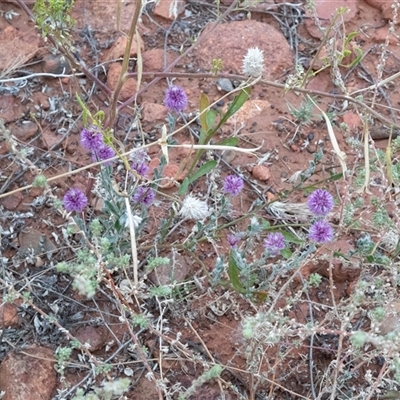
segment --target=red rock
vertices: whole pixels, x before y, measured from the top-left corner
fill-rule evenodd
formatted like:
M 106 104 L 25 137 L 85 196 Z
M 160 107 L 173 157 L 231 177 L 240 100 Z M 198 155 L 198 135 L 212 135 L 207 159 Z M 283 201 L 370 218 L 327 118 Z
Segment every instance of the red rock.
M 383 18 L 391 21 L 393 20 L 393 2 L 391 1 L 387 1 L 383 3 L 381 9 Z M 397 16 L 397 23 L 399 22 L 399 18 Z
M 13 131 L 12 129 L 12 134 L 16 137 L 21 141 L 23 142 L 27 142 L 32 138 L 38 133 L 38 127 L 36 123 L 29 121 L 25 121 L 25 122 L 19 125 L 15 125 Z
M 109 60 L 121 58 L 124 56 L 125 50 L 127 43 L 127 36 L 122 36 L 117 39 L 109 50 L 107 55 L 107 59 Z M 138 52 L 138 44 L 136 35 L 134 35 L 131 46 L 130 53 L 130 57 L 136 57 Z M 140 35 L 138 40 L 142 51 L 144 48 L 144 43 Z
M 90 344 L 90 351 L 96 351 L 102 348 L 107 340 L 107 336 L 106 332 L 103 327 L 96 327 L 89 325 L 90 326 L 85 326 L 78 329 L 74 336 L 77 340 L 83 344 L 87 343 Z
M 20 325 L 20 317 L 18 314 L 18 308 L 22 303 L 22 299 L 18 299 L 11 303 L 8 302 L 4 303 L 1 301 L 2 305 L 0 307 L 0 313 L 1 317 L 0 320 L 4 328 L 11 327 L 16 327 Z
M 160 0 L 156 6 L 154 10 L 154 14 L 158 16 L 172 21 L 173 20 L 179 15 L 183 13 L 184 12 L 184 8 L 185 2 L 181 0 L 177 0 L 176 8 L 171 8 L 171 7 L 175 2 L 176 1 L 166 0 Z
M 177 176 L 180 169 L 180 166 L 176 164 L 170 163 L 165 166 L 163 172 L 163 178 L 161 183 L 161 187 L 165 189 L 167 188 L 171 188 L 173 187 L 175 183 L 173 182 L 178 181 L 178 177 Z M 182 181 L 183 180 L 182 175 L 182 173 L 180 177 Z
M 269 168 L 263 165 L 257 165 L 253 168 L 252 173 L 253 177 L 257 179 L 262 181 L 266 181 L 270 178 L 271 174 Z
M 163 105 L 146 101 L 145 100 L 142 104 L 142 121 L 145 123 L 152 123 L 156 122 L 165 121 L 165 120 L 167 116 L 167 108 Z
M 388 37 L 388 33 L 389 27 L 386 25 L 375 30 L 371 38 L 373 42 L 377 43 L 381 43 L 385 42 L 387 37 Z M 389 39 L 389 44 L 392 45 L 397 45 L 399 42 L 399 38 L 398 40 L 396 36 L 390 34 Z
M 45 111 L 49 110 L 50 106 L 48 99 L 48 96 L 45 94 L 39 91 L 39 92 L 34 93 L 33 98 L 33 102 L 37 105 L 38 105 Z
M 56 132 L 49 129 L 43 129 L 41 133 L 41 137 L 43 144 L 43 148 L 46 149 L 50 149 L 60 141 L 61 136 L 56 134 Z
M 195 52 L 195 56 L 200 67 L 210 71 L 214 58 L 222 58 L 224 72 L 242 73 L 242 63 L 247 51 L 251 47 L 257 47 L 264 52 L 265 68 L 265 76 L 270 78 L 277 77 L 293 65 L 290 47 L 286 39 L 281 32 L 272 26 L 261 22 L 246 19 L 242 21 L 234 21 L 218 25 L 211 33 L 209 32 L 214 25 L 213 23 L 206 26 L 201 35 L 205 37 Z
M 114 63 L 110 65 L 107 76 L 107 84 L 111 90 L 115 90 L 122 68 L 122 65 L 119 63 Z M 136 91 L 137 81 L 133 78 L 128 78 L 124 84 L 120 94 L 120 100 L 124 101 L 128 99 L 134 95 Z
M 351 112 L 347 112 L 342 116 L 343 120 L 344 123 L 351 129 L 353 129 L 360 126 L 361 124 L 361 120 L 357 113 Z
M 5 391 L 5 394 L 2 400 L 16 400 L 35 399 L 48 400 L 52 399 L 55 388 L 57 384 L 57 374 L 54 368 L 55 363 L 52 349 L 36 345 L 28 348 L 24 348 L 22 352 L 30 354 L 28 355 L 16 351 L 12 351 L 8 353 L 2 362 L 0 368 L 0 390 Z
M 15 96 L 6 96 L 0 95 L 0 110 L 1 118 L 4 122 L 6 124 L 10 122 L 16 121 L 22 114 L 22 112 L 19 106 L 20 101 L 17 102 Z
M 247 100 L 243 105 L 232 117 L 228 119 L 227 124 L 229 126 L 241 126 L 242 124 L 246 124 L 248 120 L 266 112 L 270 109 L 271 105 L 268 101 L 264 100 Z
M 382 5 L 388 1 L 386 0 L 364 0 L 366 3 L 375 8 L 380 9 L 381 9 Z M 391 2 L 390 2 L 391 4 L 393 3 Z
M 336 10 L 340 7 L 346 7 L 349 11 L 343 14 L 343 19 L 345 23 L 354 20 L 357 14 L 358 0 L 340 0 L 336 1 L 328 0 L 313 0 L 316 8 L 316 12 L 320 20 L 321 26 L 325 28 L 330 25 L 333 17 L 336 13 Z M 318 39 L 322 38 L 323 34 L 316 25 L 311 13 L 307 9 L 306 14 L 305 25 L 310 35 Z
M 23 196 L 22 192 L 18 192 L 13 194 L 12 194 L 3 198 L 0 200 L 0 204 L 7 210 L 11 211 L 15 211 L 18 207 L 22 201 L 23 197 Z
M 143 70 L 147 72 L 163 71 L 165 69 L 164 64 L 164 49 L 151 49 L 144 52 L 142 56 Z M 172 54 L 167 51 L 166 64 L 165 66 L 167 66 L 172 62 L 174 58 Z
M 6 70 L 8 68 L 13 65 L 11 60 L 15 61 L 15 57 L 18 56 L 18 65 L 23 65 L 35 55 L 39 48 L 41 37 L 32 24 L 32 29 L 25 33 L 22 33 L 8 24 L 6 28 L 1 31 L 0 36 L 0 71 Z
M 294 144 L 293 143 L 290 147 L 290 148 L 293 152 L 298 153 L 300 152 L 300 149 L 298 145 Z

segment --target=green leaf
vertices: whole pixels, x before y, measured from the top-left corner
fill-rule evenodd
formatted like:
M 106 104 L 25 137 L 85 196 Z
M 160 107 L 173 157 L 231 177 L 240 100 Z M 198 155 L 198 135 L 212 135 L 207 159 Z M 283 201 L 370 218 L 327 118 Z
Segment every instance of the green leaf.
M 286 259 L 290 259 L 292 255 L 292 253 L 290 249 L 288 248 L 283 249 L 280 253 L 281 255 L 281 256 L 285 258 Z
M 240 293 L 247 293 L 247 292 L 240 281 L 239 276 L 240 271 L 237 265 L 235 256 L 234 255 L 234 250 L 231 250 L 229 254 L 228 269 L 228 275 L 231 283 L 234 289 Z
M 228 138 L 216 143 L 215 144 L 215 145 L 222 146 L 228 146 L 237 147 L 239 142 L 237 138 Z
M 201 95 L 200 102 L 200 122 L 201 128 L 205 133 L 208 129 L 207 120 L 207 114 L 206 110 L 209 106 L 209 100 L 206 94 L 202 93 Z
M 205 175 L 210 172 L 216 167 L 217 163 L 215 160 L 210 160 L 204 164 L 197 170 L 193 176 L 189 178 L 189 183 L 192 183 L 204 175 Z
M 221 126 L 232 116 L 240 109 L 247 100 L 250 95 L 251 91 L 251 90 L 252 89 L 249 87 L 242 89 L 239 95 L 235 97 L 233 101 L 230 105 L 227 111 L 223 117 L 222 118 L 218 125 L 218 129 Z
M 181 185 L 180 186 L 179 191 L 179 195 L 185 195 L 188 190 L 188 186 L 189 188 L 190 181 L 188 177 L 186 177 L 183 181 Z
M 284 231 L 279 232 L 284 236 L 286 242 L 294 243 L 296 244 L 300 244 L 304 243 L 304 240 L 300 239 L 290 232 Z
M 216 112 L 214 110 L 210 109 L 206 114 L 206 123 L 208 128 L 212 128 L 215 122 L 216 116 Z
M 339 180 L 343 178 L 343 174 L 342 172 L 337 174 L 332 175 L 329 179 L 329 181 L 335 181 Z

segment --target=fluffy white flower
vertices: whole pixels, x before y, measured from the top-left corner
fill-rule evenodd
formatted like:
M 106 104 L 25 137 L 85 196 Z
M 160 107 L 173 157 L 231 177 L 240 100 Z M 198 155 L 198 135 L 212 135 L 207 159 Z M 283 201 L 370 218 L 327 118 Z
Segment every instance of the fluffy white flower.
M 178 213 L 185 219 L 198 220 L 202 220 L 206 218 L 210 213 L 206 202 L 198 199 L 192 195 L 188 195 L 183 201 L 182 207 Z
M 249 48 L 246 55 L 243 60 L 243 74 L 247 76 L 258 77 L 262 75 L 264 68 L 264 58 L 263 51 L 256 47 L 252 48 Z

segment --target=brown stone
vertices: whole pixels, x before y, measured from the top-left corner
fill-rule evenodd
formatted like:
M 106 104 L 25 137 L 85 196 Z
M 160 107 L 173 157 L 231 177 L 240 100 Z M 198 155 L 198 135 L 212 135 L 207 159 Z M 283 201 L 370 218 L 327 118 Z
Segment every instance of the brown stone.
M 185 2 L 182 0 L 178 0 L 177 4 L 176 5 L 175 11 L 171 7 L 175 2 L 176 1 L 166 0 L 160 0 L 156 6 L 154 10 L 154 14 L 158 16 L 171 21 L 184 12 L 184 8 Z M 176 15 L 173 14 L 176 13 Z
M 165 121 L 165 120 L 167 116 L 167 108 L 163 105 L 146 101 L 145 100 L 142 104 L 142 113 L 141 111 L 142 119 L 143 123 L 152 123 L 156 122 Z
M 58 75 L 61 74 L 68 74 L 71 72 L 71 68 L 68 61 L 66 57 L 61 55 L 55 55 L 51 54 L 43 57 L 42 67 L 42 71 L 45 73 L 54 74 Z
M 0 200 L 0 204 L 7 210 L 10 211 L 15 211 L 18 207 L 22 201 L 23 197 L 23 196 L 22 192 L 18 192 L 13 194 L 12 194 L 5 197 Z
M 107 76 L 107 84 L 111 90 L 115 90 L 122 68 L 122 65 L 119 63 L 112 63 L 109 68 Z M 122 89 L 120 93 L 120 100 L 124 101 L 128 99 L 133 96 L 136 92 L 136 88 L 137 84 L 136 80 L 133 78 L 128 78 L 124 84 Z
M 23 142 L 27 142 L 35 136 L 38 132 L 38 127 L 36 123 L 29 121 L 25 121 L 25 122 L 19 125 L 15 125 L 13 131 L 12 129 L 12 134 L 21 141 Z
M 359 0 L 339 0 L 335 1 L 329 0 L 315 0 L 314 2 L 316 10 L 317 15 L 320 21 L 321 26 L 324 28 L 328 27 L 331 23 L 333 17 L 336 13 L 336 10 L 340 7 L 348 8 L 348 12 L 343 14 L 343 19 L 345 23 L 354 20 L 357 14 Z M 323 34 L 318 28 L 315 23 L 314 19 L 310 12 L 307 9 L 306 14 L 305 25 L 310 35 L 318 39 L 322 38 Z
M 12 351 L 7 354 L 0 366 L 0 390 L 6 392 L 2 400 L 18 400 L 35 399 L 48 400 L 52 399 L 53 393 L 57 384 L 57 374 L 54 368 L 55 363 L 52 349 L 36 345 L 28 348 L 24 348 L 22 352 Z
M 213 60 L 217 58 L 222 59 L 223 67 L 223 72 L 242 73 L 242 67 L 243 59 L 247 53 L 248 49 L 252 47 L 257 47 L 263 52 L 264 56 L 265 71 L 264 75 L 269 78 L 274 78 L 279 76 L 285 71 L 292 67 L 292 53 L 289 45 L 286 39 L 281 32 L 272 26 L 261 22 L 246 19 L 242 21 L 234 21 L 218 25 L 215 29 L 210 32 L 215 23 L 208 24 L 203 31 L 201 35 L 204 39 L 199 46 L 198 51 L 195 50 L 195 56 L 200 67 L 208 71 L 211 69 Z
M 21 320 L 18 314 L 18 308 L 22 303 L 22 299 L 18 299 L 11 303 L 7 302 L 3 303 L 1 300 L 2 305 L 0 307 L 0 324 L 3 328 L 12 327 L 19 327 Z
M 252 173 L 253 177 L 257 179 L 262 181 L 266 181 L 270 178 L 271 174 L 270 170 L 267 166 L 261 165 L 257 165 L 253 168 Z
M 90 325 L 79 328 L 75 334 L 75 338 L 82 344 L 88 343 L 90 346 L 90 351 L 97 351 L 103 347 L 107 339 L 107 334 L 104 328 L 100 326 L 96 327 Z
M 172 284 L 176 282 L 180 282 L 184 281 L 187 277 L 191 275 L 191 267 L 193 264 L 189 257 L 186 257 L 179 254 L 170 257 L 171 262 L 165 265 L 162 265 L 154 269 L 149 275 L 150 279 L 157 285 L 168 285 Z
M 163 71 L 165 69 L 164 64 L 164 54 L 165 54 L 163 49 L 151 49 L 144 52 L 142 56 L 143 68 L 144 71 L 149 72 Z M 172 54 L 167 51 L 166 62 L 166 67 L 172 62 L 174 58 Z
M 50 253 L 56 250 L 56 247 L 47 235 L 44 234 L 40 231 L 33 228 L 29 230 L 28 229 L 21 231 L 18 236 L 19 242 L 19 246 L 20 244 L 19 250 L 24 253 L 33 250 L 34 254 L 37 255 L 44 253 Z
M 127 36 L 120 36 L 114 43 L 108 52 L 107 57 L 108 60 L 122 58 L 124 55 L 127 43 Z M 145 49 L 144 48 L 144 43 L 140 35 L 138 40 L 136 35 L 134 35 L 131 46 L 130 53 L 130 57 L 136 57 L 138 52 L 138 42 L 139 42 L 141 50 Z

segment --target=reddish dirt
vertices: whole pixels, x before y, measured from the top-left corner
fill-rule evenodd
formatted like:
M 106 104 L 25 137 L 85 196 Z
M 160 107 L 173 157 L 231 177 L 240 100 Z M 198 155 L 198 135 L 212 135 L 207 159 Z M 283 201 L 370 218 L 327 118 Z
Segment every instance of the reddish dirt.
M 4 232 L 12 229 L 13 233 L 2 238 L 2 255 L 9 259 L 4 278 L 20 289 L 29 279 L 34 303 L 49 315 L 57 315 L 61 325 L 78 338 L 92 341 L 92 353 L 104 361 L 120 347 L 121 352 L 110 361 L 116 366 L 107 378 L 124 376 L 124 368 L 132 369 L 133 383 L 126 398 L 146 400 L 159 399 L 153 384 L 149 382 L 137 352 L 128 342 L 130 337 L 109 288 L 90 301 L 71 290 L 69 278 L 56 273 L 54 266 L 57 262 L 70 260 L 73 254 L 63 238 L 64 217 L 55 212 L 40 189 L 29 189 L 0 199 L 0 222 Z M 26 14 L 16 5 L 6 1 L 0 4 L 0 75 L 11 80 L 1 84 L 0 105 L 1 117 L 20 150 L 28 146 L 32 151 L 27 158 L 49 178 L 87 165 L 93 161 L 78 142 L 82 126 L 81 109 L 74 95 L 86 96 L 92 89 L 92 83 L 82 76 L 64 78 L 36 77 L 13 94 L 10 88 L 15 86 L 12 77 L 45 72 L 60 74 L 65 66 L 59 54 L 51 55 L 52 46 L 41 39 Z M 300 94 L 256 83 L 246 110 L 221 129 L 218 140 L 237 135 L 243 148 L 260 147 L 257 156 L 241 153 L 223 155 L 230 166 L 238 170 L 270 201 L 290 194 L 290 202 L 298 203 L 306 201 L 303 191 L 294 191 L 288 179 L 296 172 L 307 168 L 319 146 L 323 146 L 325 156 L 308 185 L 321 181 L 340 169 L 332 150 L 325 123 L 316 115 L 308 125 L 300 125 L 289 111 L 288 104 L 298 109 L 303 98 Z M 193 399 L 239 399 L 232 385 L 241 393 L 248 397 L 254 384 L 252 374 L 246 371 L 250 356 L 244 351 L 241 321 L 257 309 L 266 311 L 270 306 L 257 304 L 223 288 L 208 290 L 207 282 L 202 290 L 193 284 L 167 309 L 171 337 L 181 334 L 181 342 L 187 344 L 191 355 L 200 354 L 207 362 L 227 365 L 218 384 L 210 383 L 198 389 Z M 142 43 L 144 72 L 159 72 L 190 46 L 191 42 L 218 13 L 212 1 L 196 2 L 181 2 L 188 13 L 182 13 L 174 23 L 154 12 L 154 4 L 148 4 L 139 27 Z M 99 64 L 98 77 L 112 88 L 110 69 L 119 68 L 111 60 L 120 56 L 113 46 L 123 36 L 116 28 L 116 3 L 76 0 L 72 14 L 77 22 L 74 32 L 74 41 L 81 57 L 90 68 Z M 261 355 L 257 373 L 267 377 L 256 389 L 256 398 L 296 399 L 298 394 L 308 399 L 310 378 L 307 361 L 310 346 L 309 337 L 296 347 L 291 343 L 271 346 Z M 348 4 L 356 10 L 346 22 L 346 32 L 359 31 L 351 46 L 361 48 L 364 55 L 362 62 L 356 69 L 341 69 L 349 93 L 373 85 L 380 55 L 378 47 L 385 39 L 389 27 L 380 10 L 360 0 Z M 116 138 L 128 149 L 142 142 L 138 129 L 131 129 L 139 116 L 146 144 L 158 140 L 166 115 L 163 99 L 167 84 L 165 79 L 146 89 L 152 76 L 144 76 L 137 102 L 142 108 L 140 117 L 130 105 L 121 111 L 114 129 Z M 321 322 L 334 302 L 346 301 L 360 276 L 360 268 L 335 265 L 333 299 L 328 262 L 316 264 L 306 263 L 284 293 L 288 297 L 294 295 L 311 273 L 318 272 L 324 277 L 325 286 L 309 290 L 309 298 L 322 307 L 312 317 Z M 6 360 L 13 347 L 20 348 L 33 343 L 55 348 L 68 345 L 67 337 L 31 308 L 23 308 L 19 305 L 20 319 L 3 315 L 4 326 L 13 326 L 6 333 L 0 349 L 1 360 Z M 146 347 L 153 366 L 160 359 L 163 377 L 187 389 L 203 372 L 202 365 L 171 351 L 160 355 L 160 339 L 145 331 L 138 336 Z M 324 97 L 318 104 L 325 112 L 335 112 L 334 125 L 340 148 L 347 154 L 350 169 L 357 157 L 338 126 L 344 121 L 350 128 L 350 135 L 358 138 L 362 133 L 361 119 L 363 111 L 350 105 L 345 109 L 340 99 Z M 15 160 L 11 153 L 12 142 L 0 139 L 0 195 L 30 184 L 35 176 L 30 169 Z M 185 88 L 189 98 L 188 120 L 197 115 L 200 93 L 206 93 L 211 101 L 216 101 L 223 95 L 214 79 L 177 78 L 179 85 Z M 297 31 L 299 63 L 309 67 L 319 45 L 311 17 L 301 14 Z M 217 254 L 210 243 L 200 243 L 196 252 L 200 262 L 184 262 L 183 278 L 203 276 L 202 268 L 212 272 Z M 338 335 L 316 335 L 314 343 L 314 364 L 322 372 L 336 356 Z M 51 395 L 71 399 L 74 385 L 85 387 L 86 368 L 76 365 L 67 368 L 64 382 L 59 382 Z M 209 70 L 200 60 L 215 56 L 211 42 L 184 58 L 174 69 L 175 73 L 198 72 Z M 52 193 L 60 199 L 69 187 L 76 186 L 86 191 L 92 180 L 94 169 L 51 182 Z M 260 2 L 251 14 L 251 21 L 281 32 L 279 22 L 266 10 L 284 11 L 270 1 Z M 389 120 L 400 101 L 400 93 L 392 81 L 379 95 L 378 111 Z M 146 254 L 151 245 L 159 220 L 167 214 L 163 205 L 150 208 L 148 227 L 138 253 Z M 383 79 L 400 70 L 400 53 L 397 37 L 392 37 L 388 48 Z M 307 88 L 335 95 L 340 93 L 327 69 L 312 79 Z M 285 315 L 299 323 L 307 323 L 310 318 L 308 304 L 303 296 Z M 247 183 L 243 196 L 233 201 L 236 217 L 259 197 Z M 282 84 L 293 71 L 293 59 L 281 59 L 282 65 L 272 70 L 270 79 Z M 371 129 L 378 148 L 385 149 L 389 130 L 376 118 Z M 95 88 L 88 103 L 90 111 L 108 110 L 108 98 Z M 120 30 L 127 33 L 136 2 L 122 2 Z M 180 149 L 170 151 L 170 165 L 180 165 L 190 154 Z M 241 73 L 240 48 L 226 73 Z M 136 78 L 126 83 L 121 100 L 127 99 L 136 89 Z M 221 46 L 234 41 L 231 37 L 221 39 L 225 29 L 223 23 L 217 36 L 210 36 Z M 179 143 L 192 143 L 189 130 L 183 130 L 173 138 Z M 248 16 L 245 11 L 233 11 L 228 21 L 242 21 Z M 153 145 L 148 152 L 152 159 L 161 158 L 160 146 Z M 379 359 L 368 365 L 375 377 L 380 371 Z M 234 95 L 230 95 L 214 107 L 223 111 Z M 223 255 L 228 253 L 225 238 L 220 238 L 219 250 Z M 205 192 L 204 182 L 197 181 L 192 192 Z M 350 235 L 342 240 L 351 248 L 357 237 Z M 329 188 L 343 196 L 343 188 L 329 182 Z M 20 14 L 8 20 L 3 16 L 12 9 Z M 340 321 L 336 320 L 329 325 L 330 330 L 339 329 Z M 259 169 L 255 166 L 268 153 L 272 153 Z M 162 189 L 165 194 L 176 194 L 176 187 Z M 284 282 L 277 276 L 274 281 L 278 291 Z M 149 303 L 149 312 L 158 312 L 155 304 Z M 264 212 L 263 217 L 274 223 L 274 217 Z M 360 376 L 364 376 L 367 367 L 360 364 Z M 362 384 L 353 377 L 351 383 L 355 388 Z M 229 1 L 223 1 L 219 13 L 225 10 Z M 284 300 L 280 299 L 275 308 L 285 307 Z M 345 252 L 340 242 L 334 250 Z M 37 250 L 33 256 L 28 250 L 36 245 Z M 222 175 L 229 175 L 229 170 L 223 166 Z M 134 73 L 136 64 L 134 60 L 130 68 Z M 160 377 L 160 369 L 156 367 L 155 374 Z M 180 239 L 177 231 L 172 239 Z

